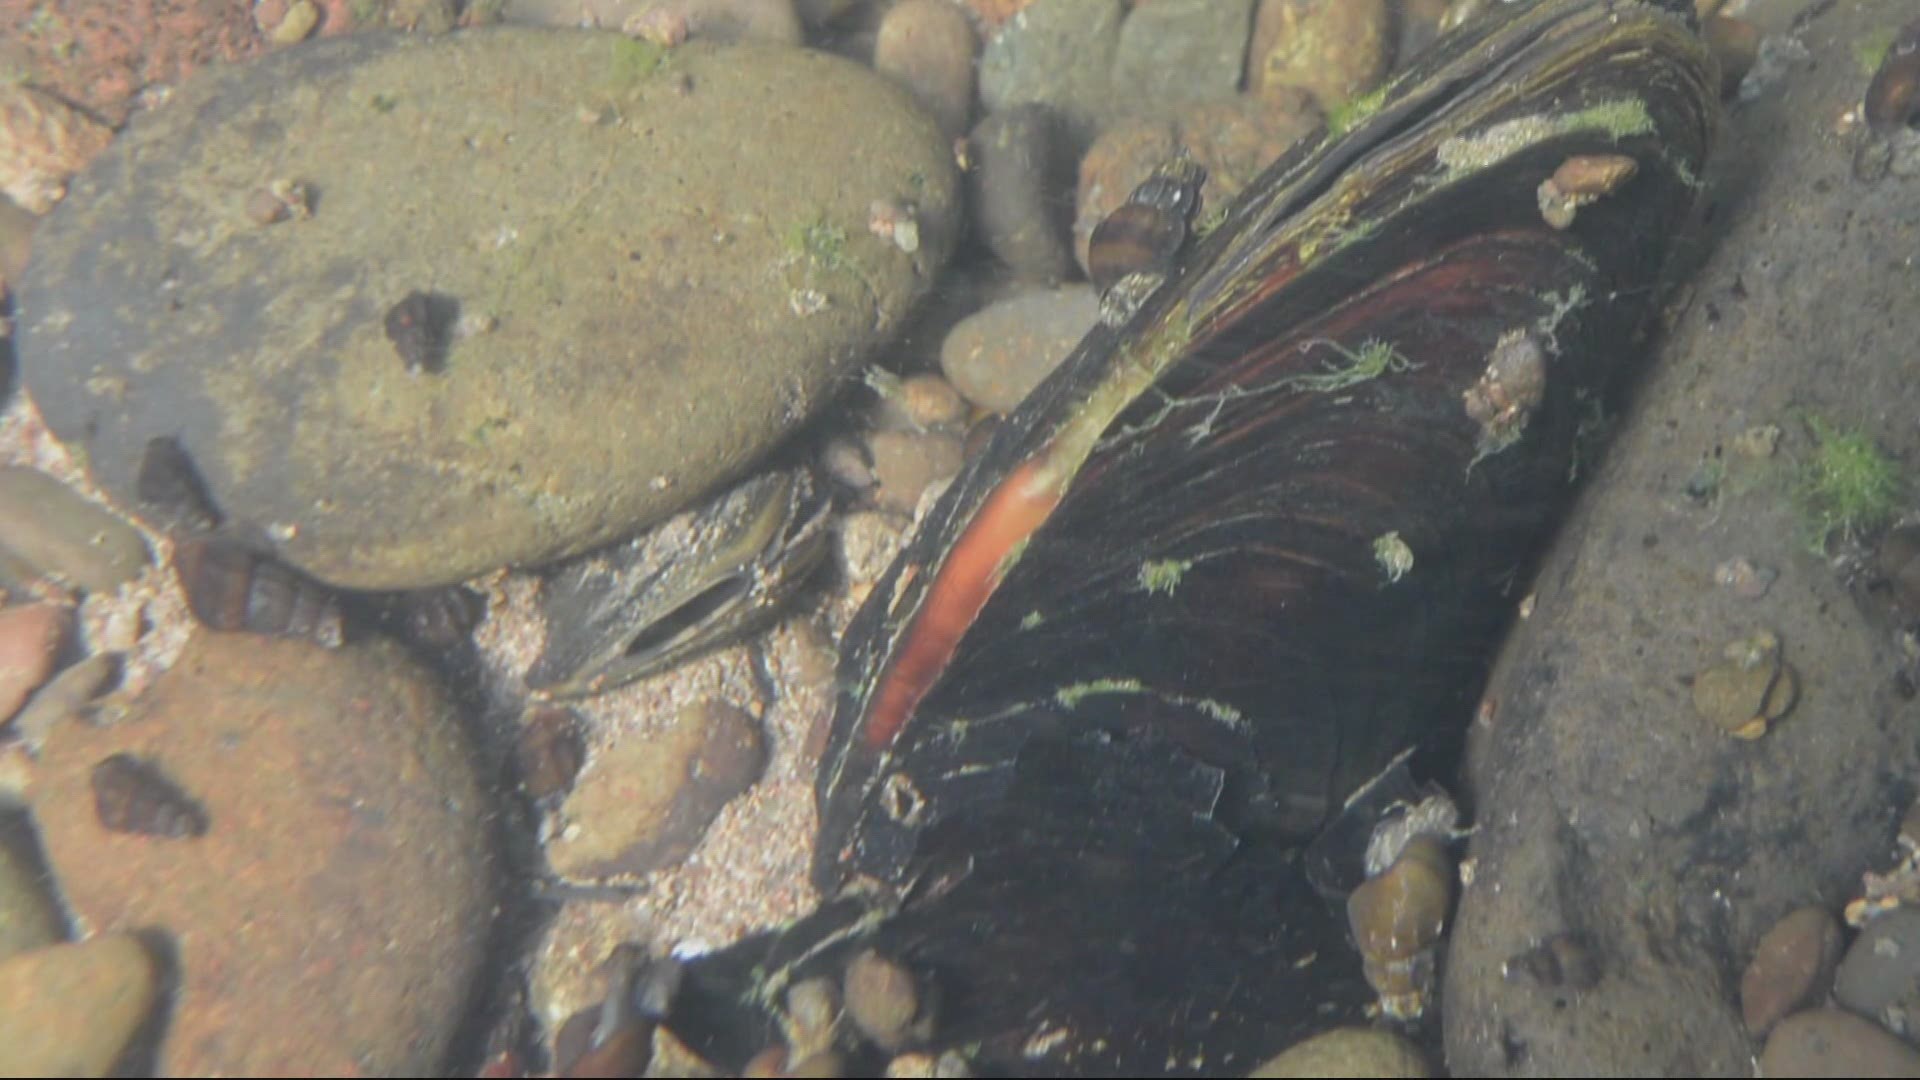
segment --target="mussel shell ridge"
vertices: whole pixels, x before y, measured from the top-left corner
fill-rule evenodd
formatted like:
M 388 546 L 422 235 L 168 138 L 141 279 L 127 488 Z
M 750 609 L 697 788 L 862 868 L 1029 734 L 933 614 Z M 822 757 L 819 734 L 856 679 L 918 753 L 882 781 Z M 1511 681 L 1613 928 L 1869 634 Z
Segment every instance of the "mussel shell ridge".
M 817 785 L 822 821 L 814 874 L 824 893 L 866 897 L 752 947 L 758 986 L 832 959 L 855 938 L 940 977 L 950 1004 L 934 1037 L 992 1069 L 1041 1074 L 1233 1073 L 1320 1027 L 1367 996 L 1337 920 L 1304 882 L 1298 850 L 1352 791 L 1410 746 L 1459 731 L 1525 572 L 1564 506 L 1576 430 L 1631 358 L 1672 238 L 1688 213 L 1715 124 L 1717 75 L 1678 4 L 1547 0 L 1502 8 L 1455 33 L 1394 80 L 1378 109 L 1345 133 L 1298 147 L 1250 186 L 1219 228 L 1174 258 L 1165 283 L 1125 325 L 1097 327 L 950 488 L 847 632 L 834 726 Z M 1626 154 L 1638 165 L 1631 182 L 1583 208 L 1564 232 L 1542 221 L 1536 191 L 1569 157 Z M 741 953 L 693 973 L 674 1026 L 723 1062 L 738 1060 L 739 1030 L 712 1018 Z M 1521 335 L 1545 358 L 1544 380 L 1470 410 L 1469 391 L 1501 391 L 1495 348 Z

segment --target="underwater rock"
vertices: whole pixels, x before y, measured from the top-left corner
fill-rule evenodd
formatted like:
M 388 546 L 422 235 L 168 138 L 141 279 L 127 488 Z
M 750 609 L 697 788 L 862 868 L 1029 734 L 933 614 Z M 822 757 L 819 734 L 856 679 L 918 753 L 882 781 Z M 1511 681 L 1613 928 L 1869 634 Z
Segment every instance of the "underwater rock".
M 907 94 L 878 75 L 826 54 L 769 45 L 691 43 L 669 51 L 613 33 L 497 28 L 434 38 L 361 35 L 320 41 L 189 82 L 117 140 L 36 234 L 33 262 L 17 293 L 16 340 L 24 384 L 57 436 L 85 453 L 96 479 L 122 505 L 135 506 L 141 458 L 152 438 L 176 439 L 224 514 L 274 535 L 281 556 L 323 582 L 371 590 L 448 584 L 507 563 L 536 563 L 619 539 L 699 498 L 797 425 L 904 319 L 953 245 L 957 195 L 950 143 Z M 269 163 L 312 191 L 311 216 L 262 230 L 244 212 Z M 919 235 L 912 254 L 865 228 L 873 202 L 911 203 Z M 415 294 L 427 297 L 424 321 L 389 316 Z
M 329 651 L 306 641 L 199 632 L 176 663 L 112 726 L 60 723 L 50 732 L 28 793 L 52 869 L 81 924 L 100 932 L 150 929 L 172 939 L 180 986 L 158 1061 L 164 1074 L 434 1073 L 466 1008 L 493 916 L 487 809 L 456 720 L 438 686 L 395 645 L 379 641 Z M 92 784 L 97 762 L 122 753 L 154 763 L 205 809 L 205 834 L 183 841 L 112 830 L 96 816 Z

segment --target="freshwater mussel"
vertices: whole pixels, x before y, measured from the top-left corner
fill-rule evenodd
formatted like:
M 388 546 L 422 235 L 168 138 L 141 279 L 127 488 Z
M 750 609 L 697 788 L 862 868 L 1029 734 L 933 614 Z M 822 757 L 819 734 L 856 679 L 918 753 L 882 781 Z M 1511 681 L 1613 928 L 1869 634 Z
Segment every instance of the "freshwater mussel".
M 1355 789 L 1405 751 L 1457 740 L 1519 584 L 1564 504 L 1577 431 L 1634 357 L 1669 247 L 1692 205 L 1715 122 L 1717 77 L 1681 2 L 1546 0 L 1498 6 L 1453 34 L 1394 80 L 1375 109 L 1347 128 L 1297 147 L 1249 187 L 1216 230 L 1174 254 L 1158 287 L 1119 325 L 1098 325 L 955 482 L 878 586 L 845 637 L 837 712 L 818 780 L 820 828 L 813 874 L 829 902 L 801 922 L 692 963 L 668 1024 L 687 1044 L 727 1068 L 777 1041 L 781 997 L 797 980 L 844 977 L 853 957 L 873 950 L 939 990 L 940 1016 L 914 1050 L 961 1050 L 979 1069 L 1016 1074 L 1236 1074 L 1293 1040 L 1354 1015 L 1370 996 L 1338 911 L 1307 882 L 1302 851 Z M 1539 192 L 1569 161 L 1603 156 L 1619 179 L 1547 222 Z

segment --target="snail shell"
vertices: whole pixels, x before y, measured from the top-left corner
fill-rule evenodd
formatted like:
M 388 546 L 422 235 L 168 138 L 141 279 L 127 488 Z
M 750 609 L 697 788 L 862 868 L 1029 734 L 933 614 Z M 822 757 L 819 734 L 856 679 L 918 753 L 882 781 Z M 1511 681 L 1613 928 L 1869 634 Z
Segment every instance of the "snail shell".
M 1190 222 L 1200 203 L 1200 191 L 1206 176 L 1205 169 L 1187 157 L 1179 157 L 1159 167 L 1150 177 L 1135 188 L 1128 201 L 1096 225 L 1088 243 L 1088 274 L 1101 299 L 1101 321 L 1109 326 L 1124 323 L 1161 284 L 1188 235 Z
M 1453 897 L 1454 868 L 1442 839 L 1431 834 L 1411 838 L 1390 868 L 1356 888 L 1348 899 L 1349 925 L 1362 956 L 1364 974 L 1381 999 L 1382 1011 L 1397 1018 L 1417 1017 L 1423 1010 L 1435 970 L 1433 950 L 1441 939 Z
M 117 832 L 176 839 L 204 835 L 208 826 L 206 811 L 151 763 L 126 753 L 115 753 L 95 765 L 90 776 L 97 818 L 105 828 Z
M 213 630 L 305 638 L 327 648 L 337 648 L 344 640 L 341 610 L 332 591 L 271 556 L 228 536 L 182 539 L 175 545 L 174 564 L 194 616 Z

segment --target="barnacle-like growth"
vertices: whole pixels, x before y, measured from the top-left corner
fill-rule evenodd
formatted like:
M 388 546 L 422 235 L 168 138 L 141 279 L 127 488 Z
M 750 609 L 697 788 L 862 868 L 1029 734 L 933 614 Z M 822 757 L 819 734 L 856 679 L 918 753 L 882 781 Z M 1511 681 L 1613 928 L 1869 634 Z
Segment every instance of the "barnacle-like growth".
M 1902 486 L 1898 467 L 1863 430 L 1838 426 L 1820 416 L 1809 416 L 1807 422 L 1816 444 L 1801 468 L 1795 493 L 1813 550 L 1822 554 L 1836 535 L 1851 540 L 1886 525 L 1894 516 Z

